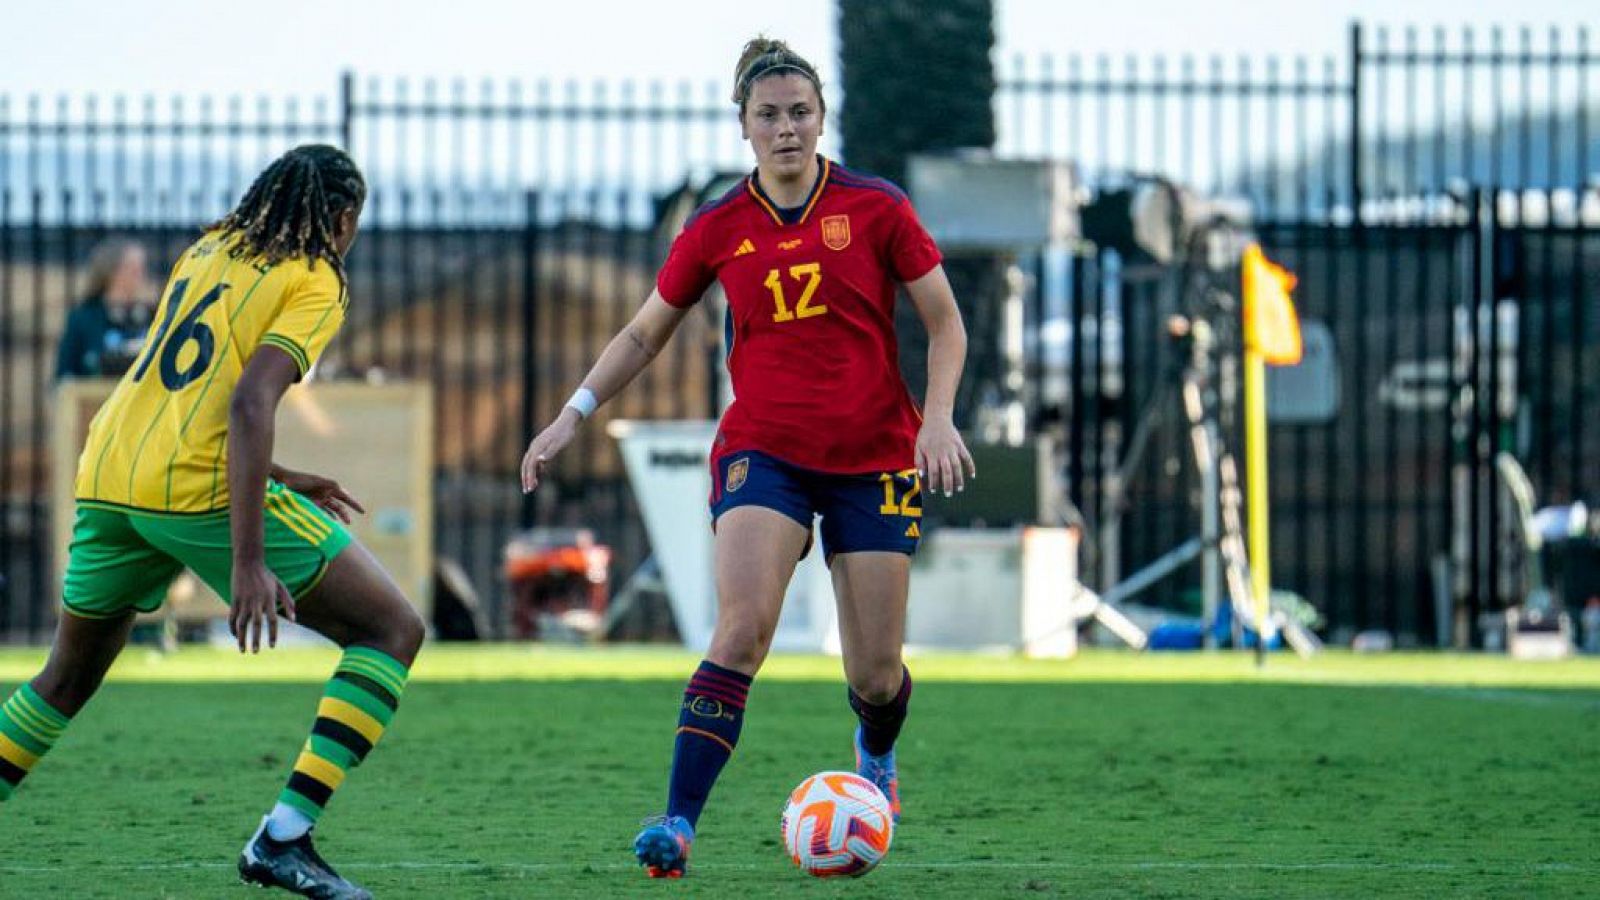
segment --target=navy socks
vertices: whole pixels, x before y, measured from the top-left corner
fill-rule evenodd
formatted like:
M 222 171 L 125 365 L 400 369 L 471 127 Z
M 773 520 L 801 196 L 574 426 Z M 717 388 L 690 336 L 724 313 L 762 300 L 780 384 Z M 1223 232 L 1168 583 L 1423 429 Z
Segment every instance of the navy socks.
M 685 817 L 692 826 L 696 825 L 713 785 L 737 744 L 751 677 L 703 660 L 687 685 L 681 706 L 670 779 L 667 815 Z

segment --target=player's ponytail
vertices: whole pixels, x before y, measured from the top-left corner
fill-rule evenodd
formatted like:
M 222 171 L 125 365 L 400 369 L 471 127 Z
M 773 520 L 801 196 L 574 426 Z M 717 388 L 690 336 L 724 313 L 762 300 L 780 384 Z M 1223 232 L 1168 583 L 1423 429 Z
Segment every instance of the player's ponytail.
M 819 104 L 825 111 L 820 78 L 812 64 L 789 48 L 785 41 L 758 36 L 745 43 L 736 67 L 732 102 L 738 105 L 742 117 L 752 87 L 758 81 L 768 76 L 795 73 L 807 78 L 816 90 Z
M 211 227 L 240 237 L 230 252 L 237 258 L 259 258 L 272 265 L 289 258 L 303 258 L 314 266 L 317 259 L 326 260 L 344 280 L 343 261 L 333 240 L 338 218 L 346 209 L 362 207 L 366 194 L 366 182 L 358 167 L 344 151 L 329 145 L 303 145 L 286 152 L 258 176 L 235 209 Z

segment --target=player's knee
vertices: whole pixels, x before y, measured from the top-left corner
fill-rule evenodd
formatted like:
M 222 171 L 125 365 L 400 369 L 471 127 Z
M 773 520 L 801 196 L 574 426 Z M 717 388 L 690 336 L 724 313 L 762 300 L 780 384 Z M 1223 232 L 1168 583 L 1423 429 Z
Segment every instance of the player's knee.
M 92 673 L 66 669 L 62 667 L 48 665 L 30 684 L 43 701 L 56 711 L 69 718 L 76 715 L 93 696 L 103 678 Z
M 719 628 L 707 657 L 712 663 L 741 672 L 753 673 L 759 669 L 767 654 L 773 637 L 772 630 L 755 624 L 743 623 Z
M 425 638 L 425 627 L 421 618 L 414 608 L 401 597 L 387 605 L 382 615 L 375 618 L 364 632 L 352 636 L 352 643 L 371 646 L 381 651 L 408 667 L 413 663 Z
M 388 648 L 387 652 L 396 659 L 408 666 L 412 664 L 425 638 L 426 629 L 421 617 L 409 603 L 404 603 L 385 625 L 383 640 Z
M 902 664 L 898 658 L 884 660 L 879 664 L 870 665 L 861 672 L 853 674 L 850 680 L 852 690 L 869 704 L 878 705 L 887 704 L 894 700 L 900 689 L 903 676 Z

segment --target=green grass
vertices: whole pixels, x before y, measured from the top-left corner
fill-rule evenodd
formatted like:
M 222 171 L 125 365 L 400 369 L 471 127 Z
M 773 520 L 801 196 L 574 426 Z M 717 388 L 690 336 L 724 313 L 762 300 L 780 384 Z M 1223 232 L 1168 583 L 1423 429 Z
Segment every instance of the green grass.
M 919 686 L 900 754 L 907 813 L 886 866 L 859 882 L 815 882 L 796 873 L 778 849 L 777 817 L 785 793 L 811 771 L 848 766 L 850 721 L 836 659 L 778 656 L 754 687 L 744 738 L 703 819 L 690 880 L 652 883 L 631 866 L 627 847 L 642 815 L 660 810 L 678 694 L 695 658 L 677 651 L 427 647 L 392 733 L 335 799 L 318 841 L 336 865 L 383 897 L 861 897 L 868 898 L 1107 897 L 1600 897 L 1600 660 L 1521 664 L 1498 658 L 1428 655 L 1276 657 L 1259 673 L 1246 656 L 1091 653 L 1063 663 L 992 657 L 915 658 Z M 235 886 L 231 860 L 287 774 L 334 656 L 325 650 L 287 649 L 253 658 L 198 648 L 163 657 L 135 647 L 119 664 L 105 689 L 0 815 L 0 897 L 251 897 Z M 0 697 L 39 667 L 40 651 L 0 651 Z

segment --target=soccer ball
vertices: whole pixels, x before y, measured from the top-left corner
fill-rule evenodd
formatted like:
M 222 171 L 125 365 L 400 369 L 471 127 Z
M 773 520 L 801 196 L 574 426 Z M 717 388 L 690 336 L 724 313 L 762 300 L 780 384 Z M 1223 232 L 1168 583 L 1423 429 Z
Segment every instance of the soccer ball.
M 874 868 L 888 852 L 893 837 L 894 823 L 888 799 L 874 784 L 854 773 L 827 770 L 807 778 L 791 794 L 781 820 L 784 845 L 792 861 L 806 873 L 817 877 L 860 876 Z

